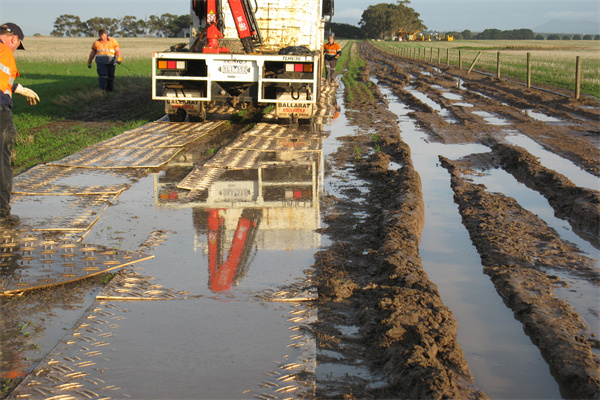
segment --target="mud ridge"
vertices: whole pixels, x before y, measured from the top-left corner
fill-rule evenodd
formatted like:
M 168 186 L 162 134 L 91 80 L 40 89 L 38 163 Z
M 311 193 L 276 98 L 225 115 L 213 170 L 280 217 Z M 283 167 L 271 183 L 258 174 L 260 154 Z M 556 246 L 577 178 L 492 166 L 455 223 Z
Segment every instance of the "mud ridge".
M 555 371 L 560 381 L 579 398 L 597 398 L 600 381 L 600 362 L 591 350 L 598 347 L 598 340 L 579 314 L 567 303 L 553 295 L 552 287 L 560 284 L 560 280 L 539 270 L 543 267 L 593 271 L 593 260 L 578 255 L 564 256 L 573 253 L 569 243 L 563 242 L 553 230 L 531 213 L 521 208 L 514 200 L 499 193 L 487 193 L 485 189 L 462 178 L 460 168 L 450 160 L 440 156 L 441 163 L 452 175 L 451 182 L 463 221 L 469 232 L 472 240 L 482 257 L 484 272 L 490 276 L 496 288 L 506 303 L 515 313 L 516 318 L 522 322 L 532 338 Z M 495 209 L 496 213 L 489 213 L 489 209 Z
M 375 386 L 352 377 L 346 382 L 319 382 L 321 398 L 338 398 L 343 394 L 352 398 L 486 398 L 485 394 L 473 387 L 473 379 L 456 337 L 457 324 L 451 311 L 443 304 L 436 285 L 431 282 L 422 268 L 418 248 L 423 225 L 424 209 L 420 178 L 412 165 L 409 148 L 401 139 L 395 116 L 388 109 L 377 88 L 370 87 L 374 92 L 374 102 L 358 101 L 346 105 L 356 111 L 351 114 L 352 122 L 362 130 L 356 135 L 342 138 L 340 147 L 332 158 L 340 170 L 349 175 L 348 181 L 361 182 L 364 190 L 353 189 L 351 183 L 345 191 L 346 198 L 330 197 L 322 204 L 327 226 L 322 233 L 335 239 L 330 247 L 316 255 L 315 270 L 319 293 L 319 321 L 315 326 L 319 348 L 334 351 L 342 355 L 341 359 L 328 361 L 354 365 L 365 362 L 375 375 L 385 375 L 385 385 Z M 359 326 L 358 338 L 342 334 L 342 326 Z M 402 166 L 397 169 L 390 169 L 390 161 Z

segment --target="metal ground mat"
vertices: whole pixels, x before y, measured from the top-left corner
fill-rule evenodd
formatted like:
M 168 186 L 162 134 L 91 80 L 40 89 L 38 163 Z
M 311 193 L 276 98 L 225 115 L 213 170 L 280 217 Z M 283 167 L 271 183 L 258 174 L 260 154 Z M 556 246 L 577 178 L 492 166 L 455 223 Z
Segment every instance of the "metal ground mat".
M 155 257 L 147 254 L 127 252 L 94 245 L 77 243 L 69 240 L 51 238 L 47 235 L 35 232 L 25 232 L 2 228 L 0 232 L 0 295 L 11 295 L 24 291 L 63 284 L 86 278 Z
M 119 194 L 101 195 L 58 196 L 48 195 L 16 195 L 11 198 L 12 213 L 21 216 L 20 221 L 15 228 L 24 230 L 41 231 L 86 231 L 95 223 L 107 207 L 117 198 Z
M 190 135 L 199 137 L 213 130 L 227 121 L 206 121 L 202 123 L 192 123 L 192 124 L 184 122 L 179 123 L 171 122 L 159 122 L 151 122 L 134 129 L 130 130 L 124 133 L 139 134 L 157 134 L 180 135 Z
M 188 292 L 175 290 L 152 282 L 154 278 L 145 276 L 131 270 L 122 270 L 102 290 L 96 297 L 97 300 L 125 300 L 182 300 L 191 297 L 198 297 L 196 296 L 190 296 Z
M 90 147 L 72 155 L 51 163 L 53 165 L 61 166 L 104 169 L 127 168 L 157 168 L 165 164 L 173 158 L 182 148 L 163 148 L 153 149 Z
M 14 177 L 12 194 L 31 195 L 87 195 L 118 194 L 129 187 L 136 181 L 148 173 L 139 169 L 100 170 L 92 171 L 81 168 L 63 167 L 45 164 L 34 167 Z

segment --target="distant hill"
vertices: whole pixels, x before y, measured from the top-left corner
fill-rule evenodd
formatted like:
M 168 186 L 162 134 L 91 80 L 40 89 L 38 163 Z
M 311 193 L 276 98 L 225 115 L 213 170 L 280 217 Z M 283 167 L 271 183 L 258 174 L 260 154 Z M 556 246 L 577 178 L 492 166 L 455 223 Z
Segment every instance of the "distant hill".
M 600 34 L 600 23 L 597 22 L 587 21 L 559 20 L 552 20 L 533 29 L 533 31 L 537 33 L 580 34 Z

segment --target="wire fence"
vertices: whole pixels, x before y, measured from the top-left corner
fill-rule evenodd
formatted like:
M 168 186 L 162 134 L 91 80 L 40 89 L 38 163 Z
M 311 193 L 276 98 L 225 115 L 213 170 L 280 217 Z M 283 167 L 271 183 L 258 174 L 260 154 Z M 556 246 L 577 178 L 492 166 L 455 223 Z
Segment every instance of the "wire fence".
M 375 43 L 382 49 L 402 57 L 427 61 L 435 64 L 455 67 L 464 70 L 470 73 L 474 71 L 494 75 L 499 79 L 508 78 L 515 79 L 530 87 L 536 84 L 550 85 L 571 90 L 574 98 L 579 99 L 582 93 L 596 97 L 600 97 L 600 47 L 597 51 L 557 50 L 542 50 L 506 49 L 502 50 L 455 48 L 448 46 L 429 46 L 421 44 Z

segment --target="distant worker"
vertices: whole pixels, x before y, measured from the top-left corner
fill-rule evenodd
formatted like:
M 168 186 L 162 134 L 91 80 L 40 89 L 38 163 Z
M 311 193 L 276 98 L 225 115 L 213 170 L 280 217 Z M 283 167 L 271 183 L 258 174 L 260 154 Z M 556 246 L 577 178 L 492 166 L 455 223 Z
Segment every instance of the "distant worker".
M 119 64 L 122 62 L 122 58 L 120 46 L 114 38 L 108 37 L 107 32 L 103 29 L 98 30 L 99 38 L 93 44 L 88 60 L 88 68 L 91 68 L 92 62 L 95 56 L 96 61 L 99 87 L 102 91 L 112 92 L 114 87 L 115 71 L 116 67 L 115 64 Z
M 18 49 L 24 50 L 23 41 L 24 35 L 20 27 L 13 23 L 0 24 L 0 220 L 4 222 L 16 223 L 19 219 L 10 213 L 10 201 L 13 181 L 12 156 L 12 150 L 17 133 L 12 114 L 13 103 L 12 98 L 13 93 L 17 93 L 26 97 L 30 105 L 35 105 L 40 99 L 34 91 L 14 82 L 19 75 L 14 56 L 14 51 Z
M 331 83 L 335 82 L 337 59 L 341 56 L 342 50 L 338 43 L 334 43 L 334 37 L 329 35 L 328 39 L 328 43 L 324 45 L 324 49 L 326 72 L 326 81 Z

